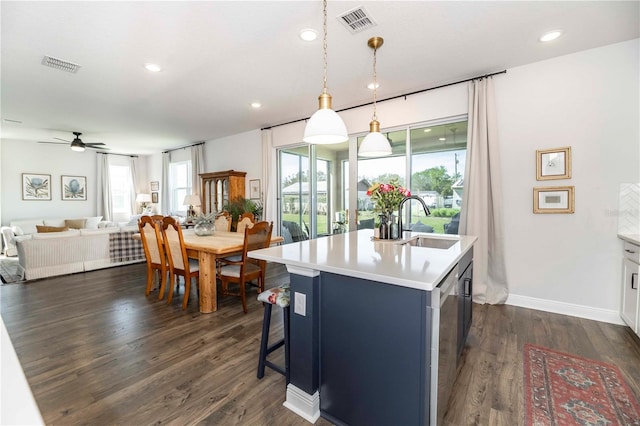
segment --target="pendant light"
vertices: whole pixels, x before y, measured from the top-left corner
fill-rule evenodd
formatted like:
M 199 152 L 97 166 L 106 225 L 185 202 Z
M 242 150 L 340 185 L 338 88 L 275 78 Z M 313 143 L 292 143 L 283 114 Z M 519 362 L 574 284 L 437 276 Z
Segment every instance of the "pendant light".
M 306 125 L 303 140 L 304 142 L 312 144 L 332 144 L 344 142 L 348 140 L 348 136 L 345 124 L 338 114 L 331 109 L 331 96 L 327 91 L 327 0 L 323 0 L 323 30 L 324 34 L 323 43 L 323 65 L 324 69 L 323 86 L 323 91 L 319 98 L 319 109 L 311 116 Z
M 380 133 L 380 124 L 377 119 L 376 109 L 377 93 L 377 75 L 376 71 L 377 57 L 377 49 L 382 46 L 384 41 L 382 37 L 373 37 L 368 40 L 368 46 L 374 50 L 373 71 L 373 83 L 374 99 L 373 104 L 374 110 L 372 120 L 370 123 L 370 132 L 360 144 L 358 155 L 364 157 L 378 157 L 390 155 L 392 151 L 389 141 L 384 135 Z

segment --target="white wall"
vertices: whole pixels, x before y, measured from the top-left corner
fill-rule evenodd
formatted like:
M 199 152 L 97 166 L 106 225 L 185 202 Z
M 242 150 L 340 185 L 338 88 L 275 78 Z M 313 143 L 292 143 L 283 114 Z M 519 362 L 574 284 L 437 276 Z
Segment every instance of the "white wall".
M 30 142 L 2 139 L 1 173 L 2 177 L 1 189 L 2 195 L 2 225 L 8 225 L 11 220 L 48 217 L 46 218 L 90 216 L 96 215 L 96 153 L 89 150 L 81 153 L 71 151 L 68 147 L 61 145 L 40 144 L 36 142 Z M 28 201 L 22 200 L 22 173 L 51 174 L 51 201 Z M 87 176 L 87 201 L 61 201 L 61 175 Z
M 0 184 L 2 207 L 0 223 L 7 226 L 12 220 L 36 218 L 67 218 L 96 215 L 96 184 L 97 155 L 95 151 L 73 152 L 65 145 L 40 144 L 36 142 L 3 139 L 1 144 L 0 171 L 1 179 Z M 22 173 L 51 174 L 51 201 L 22 201 Z M 87 201 L 61 201 L 61 175 L 85 176 L 87 180 Z M 136 174 L 136 187 L 139 192 L 149 192 L 147 177 L 149 164 L 145 156 L 140 156 L 137 163 Z M 127 157 L 113 156 L 114 162 Z
M 249 181 L 255 179 L 262 179 L 262 150 L 261 131 L 259 129 L 219 139 L 207 141 L 204 148 L 205 154 L 205 172 L 213 172 L 231 170 L 246 172 L 245 198 L 249 198 Z
M 621 284 L 621 244 L 617 237 L 617 211 L 619 183 L 640 181 L 639 84 L 639 44 L 637 40 L 586 51 L 508 70 L 508 74 L 495 79 L 502 164 L 507 269 L 511 294 L 614 311 L 619 308 Z M 558 186 L 575 185 L 575 214 L 532 214 L 532 187 Z M 572 178 L 568 180 L 536 181 L 535 150 L 566 146 L 572 147 Z

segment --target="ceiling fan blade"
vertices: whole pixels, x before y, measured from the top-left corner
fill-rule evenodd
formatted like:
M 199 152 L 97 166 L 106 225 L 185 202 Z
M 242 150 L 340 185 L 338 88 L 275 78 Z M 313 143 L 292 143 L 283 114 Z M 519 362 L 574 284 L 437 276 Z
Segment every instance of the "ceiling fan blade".
M 64 142 L 59 142 L 43 141 L 37 141 L 38 143 L 53 144 L 67 145 L 68 143 L 66 142 L 62 143 Z
M 68 143 L 72 142 L 61 138 L 55 137 L 53 138 L 67 143 Z
M 84 144 L 88 147 L 101 146 L 106 144 L 103 143 L 86 143 Z
M 110 150 L 110 148 L 99 146 L 92 146 L 88 144 L 86 144 L 86 148 L 98 150 Z

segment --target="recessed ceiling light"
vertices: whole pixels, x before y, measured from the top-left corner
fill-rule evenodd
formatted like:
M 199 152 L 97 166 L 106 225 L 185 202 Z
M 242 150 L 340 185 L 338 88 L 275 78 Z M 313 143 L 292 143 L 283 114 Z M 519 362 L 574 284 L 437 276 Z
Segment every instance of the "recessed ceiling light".
M 444 137 L 440 137 L 439 140 L 442 141 L 446 141 L 446 138 Z
M 305 29 L 301 31 L 299 35 L 302 40 L 307 41 L 312 41 L 316 39 L 317 37 L 317 33 L 315 30 L 311 29 Z
M 252 108 L 257 109 L 261 107 L 262 106 L 260 102 L 252 102 L 251 105 Z
M 151 72 L 160 72 L 162 69 L 159 65 L 151 63 L 147 63 L 144 65 L 147 70 Z
M 423 130 L 425 133 L 433 131 L 432 130 L 431 128 L 427 128 Z
M 371 90 L 379 88 L 380 84 L 376 82 L 377 83 L 374 83 L 373 82 L 368 84 L 367 88 Z
M 548 42 L 556 39 L 562 35 L 562 30 L 554 30 L 546 33 L 542 35 L 539 39 L 539 41 L 544 42 Z

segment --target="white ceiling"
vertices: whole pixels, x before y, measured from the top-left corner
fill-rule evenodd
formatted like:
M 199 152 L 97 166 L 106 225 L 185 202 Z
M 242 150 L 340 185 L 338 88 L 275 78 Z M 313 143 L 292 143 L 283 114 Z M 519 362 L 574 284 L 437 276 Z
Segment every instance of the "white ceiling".
M 2 138 L 30 141 L 55 141 L 55 137 L 72 140 L 71 131 L 81 131 L 85 142 L 105 142 L 114 152 L 146 154 L 303 118 L 314 113 L 322 86 L 322 3 L 318 1 L 273 1 L 25 2 L 1 1 L 1 94 Z M 640 2 L 480 1 L 330 1 L 328 7 L 328 86 L 336 110 L 372 101 L 372 92 L 365 87 L 372 79 L 372 51 L 366 44 L 371 36 L 384 36 L 385 44 L 378 52 L 379 99 L 431 87 L 587 49 L 640 37 Z M 352 35 L 335 17 L 358 6 L 364 6 L 377 23 L 376 27 Z M 45 54 L 82 65 L 75 75 L 40 65 Z M 536 40 L 544 31 L 560 28 L 565 36 L 545 45 Z M 320 37 L 313 42 L 303 42 L 297 35 L 302 28 L 317 28 Z M 154 75 L 143 68 L 145 62 L 161 64 L 163 71 Z M 249 106 L 252 101 L 260 101 L 264 107 L 256 111 Z M 21 120 L 19 125 L 5 120 Z

